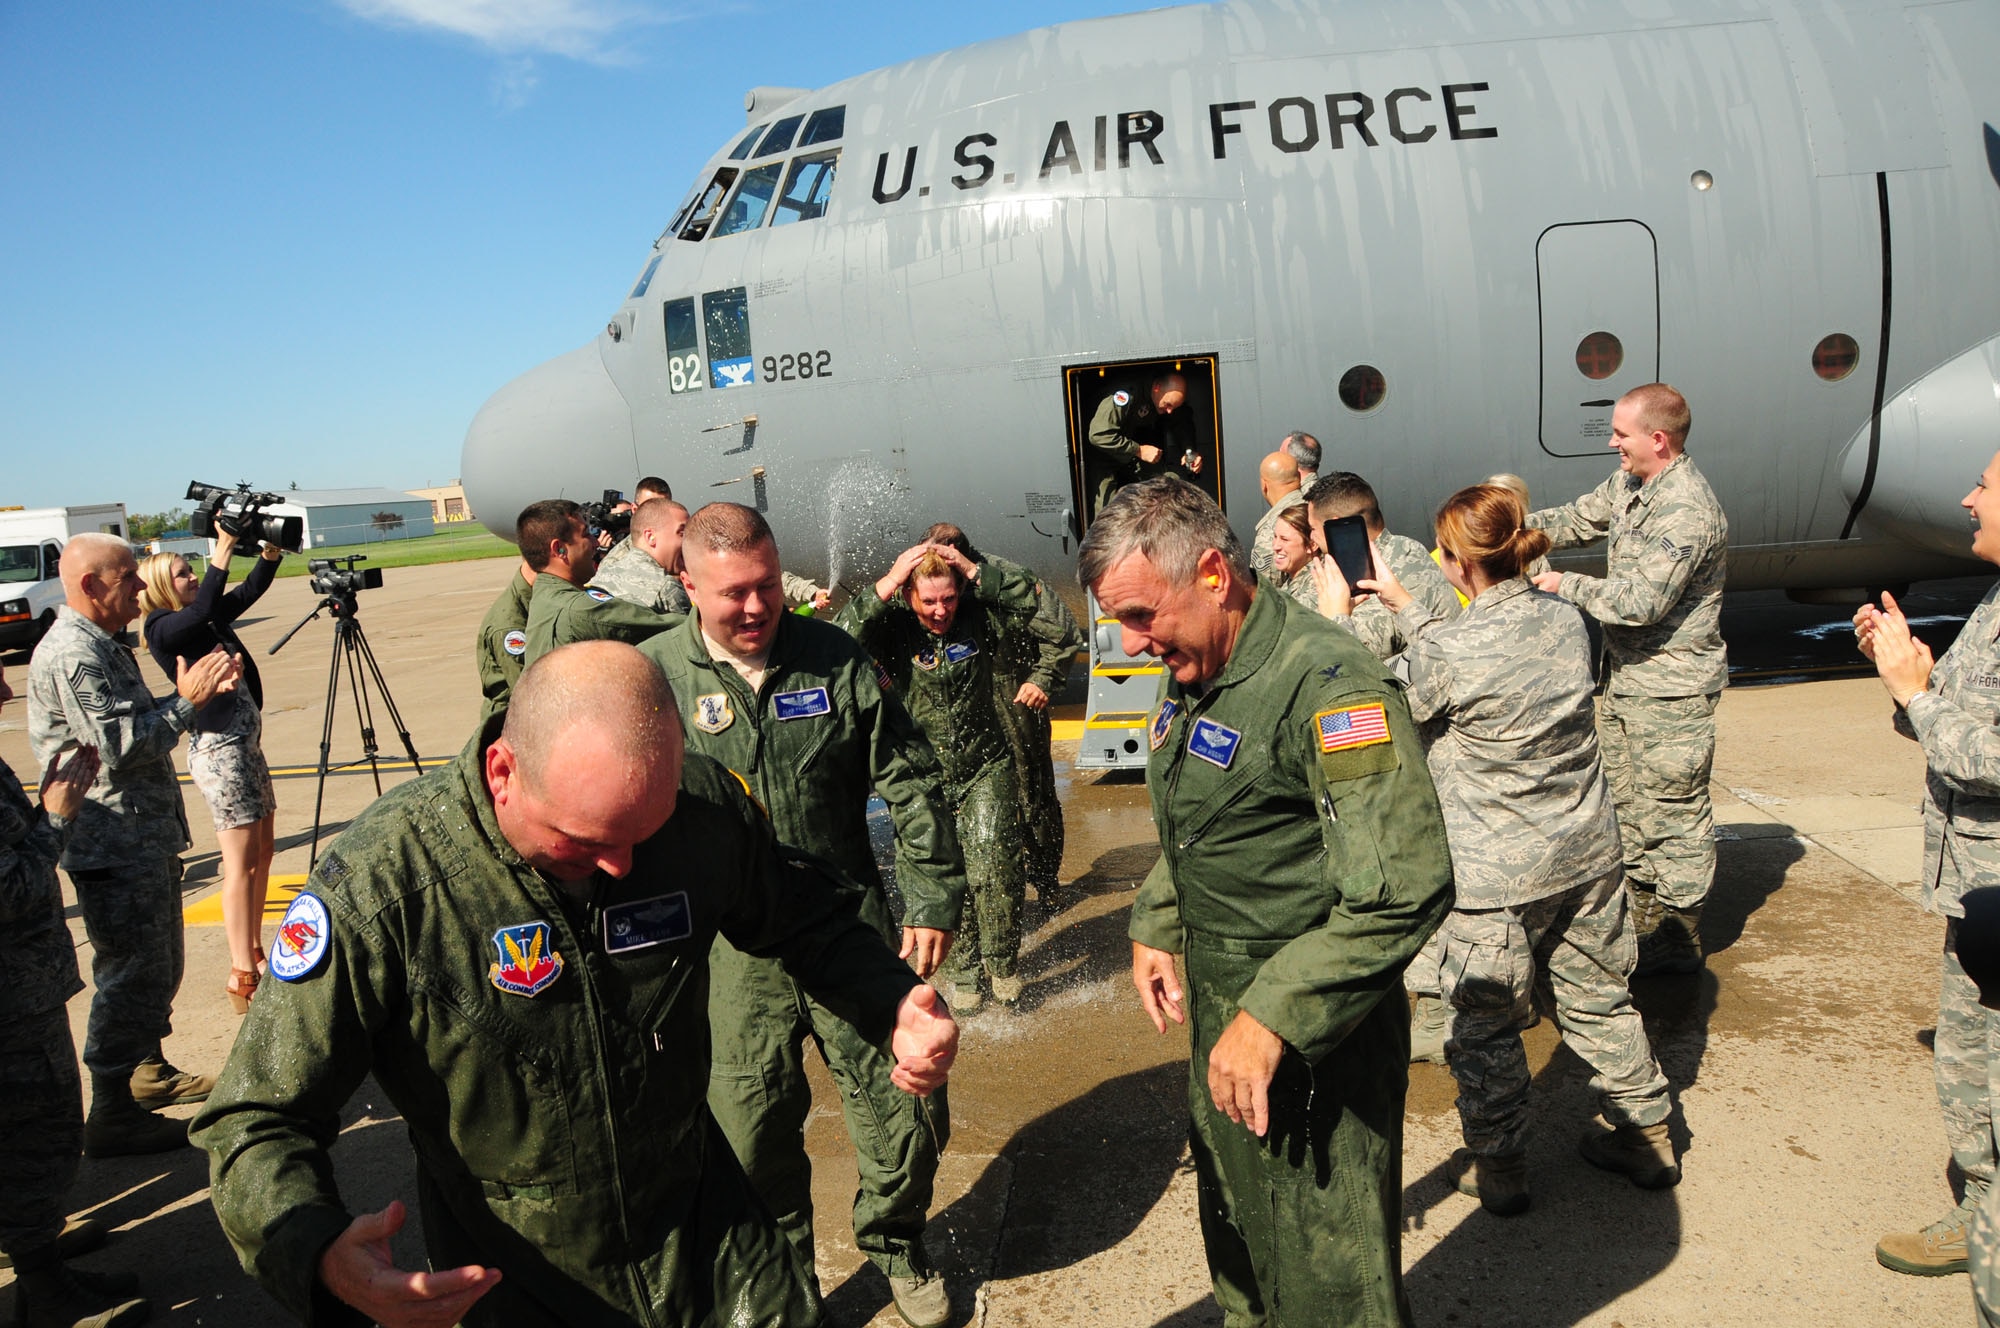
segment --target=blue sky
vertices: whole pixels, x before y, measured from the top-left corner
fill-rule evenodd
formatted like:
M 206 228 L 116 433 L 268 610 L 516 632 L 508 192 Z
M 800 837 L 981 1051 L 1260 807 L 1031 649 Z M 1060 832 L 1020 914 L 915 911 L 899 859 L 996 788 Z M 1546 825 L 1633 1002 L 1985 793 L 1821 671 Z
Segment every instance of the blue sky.
M 590 339 L 617 304 L 701 162 L 743 125 L 742 94 L 756 84 L 815 87 L 889 63 L 1038 25 L 1144 7 L 1133 0 L 1018 0 L 1006 5 L 768 1 L 674 5 L 645 0 L 212 0 L 104 5 L 0 0 L 0 450 L 0 506 L 123 500 L 134 513 L 180 505 L 187 479 L 275 488 L 446 483 L 457 475 L 463 433 L 484 398 L 516 374 Z

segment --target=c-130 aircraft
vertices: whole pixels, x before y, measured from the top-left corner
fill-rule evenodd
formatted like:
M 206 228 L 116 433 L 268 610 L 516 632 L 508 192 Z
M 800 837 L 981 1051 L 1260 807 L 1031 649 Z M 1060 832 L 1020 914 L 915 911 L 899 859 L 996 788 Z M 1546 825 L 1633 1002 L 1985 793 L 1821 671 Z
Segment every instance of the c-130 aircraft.
M 1493 0 L 1450 6 L 1371 0 L 1232 0 L 1037 29 L 862 75 L 815 91 L 757 88 L 746 99 L 748 126 L 705 165 L 602 333 L 497 391 L 470 425 L 461 469 L 472 506 L 500 529 L 528 502 L 664 474 L 692 507 L 713 496 L 752 502 L 770 518 L 789 566 L 862 586 L 934 519 L 956 520 L 982 545 L 1069 587 L 1099 460 L 1084 438 L 1102 397 L 1180 371 L 1208 487 L 1245 537 L 1263 511 L 1256 466 L 1290 428 L 1320 436 L 1325 465 L 1367 475 L 1393 528 L 1426 537 L 1431 508 L 1453 489 L 1505 469 L 1523 475 L 1541 504 L 1569 500 L 1607 475 L 1610 406 L 1629 387 L 1671 380 L 1694 407 L 1689 449 L 1723 500 L 1731 526 L 1730 585 L 1821 598 L 1974 570 L 1960 499 L 2000 441 L 2000 7 L 1987 0 L 1603 0 L 1586 6 Z

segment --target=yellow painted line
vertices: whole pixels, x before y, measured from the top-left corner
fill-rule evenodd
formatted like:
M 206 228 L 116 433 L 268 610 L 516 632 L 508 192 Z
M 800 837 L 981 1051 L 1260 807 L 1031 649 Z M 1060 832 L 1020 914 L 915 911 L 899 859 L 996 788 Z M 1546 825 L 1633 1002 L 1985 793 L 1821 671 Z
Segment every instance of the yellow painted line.
M 272 767 L 271 773 L 275 779 L 313 778 L 317 773 L 317 764 L 307 765 Z M 327 773 L 329 778 L 371 772 L 366 759 L 339 762 L 329 766 Z M 410 764 L 406 755 L 391 757 L 378 754 L 377 760 L 383 774 L 390 774 L 408 770 Z M 456 758 L 451 756 L 423 758 L 422 769 L 429 770 L 449 765 Z M 24 789 L 31 797 L 39 793 L 39 783 L 24 784 Z M 177 772 L 177 782 L 183 785 L 191 785 L 191 777 L 184 772 Z
M 264 916 L 266 923 L 280 920 L 307 879 L 303 874 L 272 876 L 265 905 Z M 184 920 L 188 926 L 221 926 L 223 921 L 221 894 L 218 889 L 185 907 Z
M 1141 727 L 1145 725 L 1148 716 L 1146 712 L 1106 712 L 1087 720 L 1084 726 L 1088 729 L 1120 729 Z
M 1162 672 L 1163 666 L 1153 665 L 1151 666 L 1127 666 L 1115 667 L 1101 666 L 1092 670 L 1092 675 L 1102 677 L 1121 677 L 1157 675 Z
M 1051 727 L 1053 741 L 1075 741 L 1081 738 L 1085 725 L 1083 720 L 1061 719 L 1052 721 Z

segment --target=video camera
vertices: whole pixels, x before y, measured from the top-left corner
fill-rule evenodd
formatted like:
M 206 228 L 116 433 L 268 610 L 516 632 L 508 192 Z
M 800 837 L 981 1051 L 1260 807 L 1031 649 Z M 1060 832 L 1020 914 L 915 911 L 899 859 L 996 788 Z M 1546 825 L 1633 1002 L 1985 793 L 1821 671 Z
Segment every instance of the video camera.
M 580 504 L 587 529 L 593 538 L 604 532 L 609 532 L 615 539 L 624 539 L 629 535 L 633 510 L 613 511 L 614 507 L 627 501 L 621 491 L 607 488 L 598 502 Z
M 191 481 L 184 497 L 199 503 L 190 520 L 191 533 L 198 538 L 211 539 L 225 532 L 252 546 L 268 544 L 290 552 L 301 550 L 303 535 L 303 519 L 295 516 L 272 516 L 261 510 L 282 501 L 277 494 L 251 491 L 246 482 L 232 489 Z
M 353 565 L 366 559 L 366 555 L 352 555 L 347 557 L 326 559 L 311 559 L 308 565 L 311 576 L 310 586 L 314 592 L 328 598 L 351 602 L 360 591 L 380 587 L 383 583 L 383 573 L 381 568 L 358 569 Z

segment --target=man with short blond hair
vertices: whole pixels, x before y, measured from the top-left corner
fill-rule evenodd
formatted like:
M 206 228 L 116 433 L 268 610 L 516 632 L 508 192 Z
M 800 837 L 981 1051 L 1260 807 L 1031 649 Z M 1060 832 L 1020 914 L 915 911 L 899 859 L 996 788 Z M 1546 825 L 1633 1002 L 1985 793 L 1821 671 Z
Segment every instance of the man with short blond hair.
M 589 586 L 606 591 L 621 600 L 658 613 L 686 614 L 690 603 L 679 578 L 682 567 L 682 537 L 690 515 L 684 506 L 667 498 L 653 498 L 642 503 L 634 510 L 628 537 L 601 558 Z
M 102 761 L 61 862 L 75 886 L 92 949 L 93 996 L 82 1060 L 92 1076 L 92 1102 L 84 1133 L 85 1154 L 95 1157 L 163 1151 L 186 1143 L 181 1123 L 154 1113 L 156 1107 L 205 1099 L 213 1079 L 180 1071 L 165 1061 L 163 1046 L 184 967 L 180 851 L 190 843 L 172 752 L 202 704 L 236 686 L 241 664 L 223 649 L 180 667 L 175 694 L 158 701 L 149 693 L 132 652 L 115 638 L 139 617 L 140 578 L 130 544 L 114 536 L 92 533 L 72 536 L 61 553 L 65 605 L 32 656 L 28 685 L 30 742 L 40 767 L 71 747 L 96 747 Z
M 1549 571 L 1534 577 L 1537 588 L 1564 596 L 1604 626 L 1606 669 L 1599 719 L 1603 756 L 1619 818 L 1628 887 L 1641 940 L 1636 976 L 1695 973 L 1704 965 L 1699 920 L 1716 872 L 1710 782 L 1715 746 L 1715 708 L 1727 680 L 1727 659 L 1718 621 L 1726 575 L 1727 519 L 1711 488 L 1684 449 L 1692 420 L 1687 401 L 1675 388 L 1657 382 L 1628 391 L 1613 407 L 1611 446 L 1620 456 L 1619 471 L 1571 504 L 1531 513 L 1525 523 L 1546 531 L 1557 549 L 1608 539 L 1606 576 Z
M 531 504 L 516 518 L 517 541 L 525 561 L 537 573 L 530 596 L 523 661 L 527 665 L 556 647 L 578 641 L 609 639 L 634 644 L 678 624 L 680 616 L 663 614 L 616 599 L 610 592 L 589 585 L 597 570 L 599 552 L 578 504 L 557 498 Z

